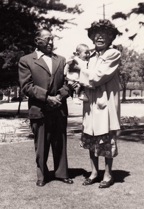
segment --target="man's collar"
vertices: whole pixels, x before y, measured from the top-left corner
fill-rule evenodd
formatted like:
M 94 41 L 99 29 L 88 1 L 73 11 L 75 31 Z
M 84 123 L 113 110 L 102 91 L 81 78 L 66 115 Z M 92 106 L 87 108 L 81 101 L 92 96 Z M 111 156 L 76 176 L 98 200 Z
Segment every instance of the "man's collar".
M 37 55 L 37 59 L 39 59 L 43 56 L 45 56 L 43 55 L 47 56 L 51 58 L 51 57 L 55 55 L 52 53 L 51 56 L 49 56 L 45 54 L 41 51 L 36 48 L 35 51 Z
M 37 49 L 35 51 L 37 55 L 37 59 L 40 59 L 43 55 L 44 57 L 44 53 L 42 52 Z

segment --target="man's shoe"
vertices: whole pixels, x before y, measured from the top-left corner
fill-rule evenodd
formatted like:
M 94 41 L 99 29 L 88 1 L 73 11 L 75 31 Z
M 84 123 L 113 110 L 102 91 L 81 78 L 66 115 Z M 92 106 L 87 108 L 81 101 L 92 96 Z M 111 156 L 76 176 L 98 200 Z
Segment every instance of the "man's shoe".
M 43 187 L 46 183 L 46 181 L 37 180 L 36 185 L 40 187 Z
M 74 183 L 72 179 L 68 178 L 56 178 L 56 180 L 58 180 L 68 184 L 73 184 Z
M 69 184 L 73 184 L 74 183 L 72 179 L 68 178 L 64 178 L 63 181 L 65 183 Z

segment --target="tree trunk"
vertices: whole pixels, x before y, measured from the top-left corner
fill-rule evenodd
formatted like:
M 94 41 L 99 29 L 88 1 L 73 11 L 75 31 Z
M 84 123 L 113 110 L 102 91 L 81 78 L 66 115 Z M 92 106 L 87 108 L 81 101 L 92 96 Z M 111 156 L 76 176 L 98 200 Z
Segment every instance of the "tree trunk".
M 12 91 L 8 90 L 8 104 L 10 101 L 10 96 L 11 92 Z
M 19 116 L 20 115 L 20 111 L 21 105 L 22 100 L 19 100 L 18 110 L 16 115 Z
M 22 99 L 21 90 L 19 88 L 19 101 L 18 110 L 16 116 L 17 114 L 17 118 L 20 114 L 20 111 Z
M 122 102 L 125 102 L 126 100 L 126 86 L 124 86 L 122 90 Z
M 129 93 L 129 97 L 131 97 L 132 90 L 130 88 Z
M 16 98 L 18 97 L 18 87 L 16 85 L 13 89 L 15 99 Z

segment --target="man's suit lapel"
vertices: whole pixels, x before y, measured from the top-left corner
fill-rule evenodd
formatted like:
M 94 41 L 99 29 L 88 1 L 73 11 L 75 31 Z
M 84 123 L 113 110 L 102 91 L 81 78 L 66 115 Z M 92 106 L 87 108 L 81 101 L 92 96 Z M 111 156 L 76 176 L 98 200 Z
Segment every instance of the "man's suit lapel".
M 59 64 L 59 59 L 58 59 L 57 55 L 53 54 L 52 57 L 52 73 L 50 73 L 50 71 L 47 65 L 43 59 L 42 58 L 38 59 L 37 60 L 37 55 L 35 51 L 34 53 L 34 57 L 33 55 L 34 63 L 38 65 L 48 72 L 51 77 L 50 82 L 50 86 L 52 85 L 54 78 L 56 72 L 57 72 Z
M 52 58 L 52 73 L 51 77 L 50 86 L 52 85 L 54 78 L 56 72 L 57 72 L 59 64 L 59 61 L 56 55 L 53 55 Z
M 53 55 L 52 58 L 52 75 L 54 75 L 58 69 L 59 61 L 57 56 L 55 55 Z
M 37 57 L 36 52 L 34 52 L 34 58 L 33 56 L 34 60 L 34 62 L 37 66 L 38 65 L 48 72 L 50 74 L 51 74 L 49 69 L 47 65 L 41 56 L 38 60 Z

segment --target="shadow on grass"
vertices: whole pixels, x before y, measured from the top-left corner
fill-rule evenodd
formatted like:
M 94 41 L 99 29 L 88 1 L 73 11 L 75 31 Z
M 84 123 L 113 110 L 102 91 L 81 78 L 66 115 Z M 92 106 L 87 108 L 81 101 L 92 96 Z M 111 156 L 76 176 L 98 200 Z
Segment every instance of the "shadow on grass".
M 74 179 L 79 176 L 83 176 L 84 178 L 88 178 L 90 176 L 91 172 L 86 171 L 85 169 L 79 168 L 69 168 L 68 170 L 69 178 Z M 113 175 L 115 184 L 116 183 L 121 183 L 125 182 L 125 178 L 131 175 L 129 171 L 119 170 L 114 170 L 112 171 Z M 48 178 L 50 182 L 53 181 L 54 181 L 59 179 L 55 179 L 54 170 L 50 170 L 52 171 L 49 171 L 49 175 Z M 99 170 L 99 172 L 98 181 L 96 182 L 101 182 L 103 179 L 104 174 L 104 170 Z
M 113 170 L 113 174 L 114 180 L 115 182 L 120 183 L 124 182 L 124 179 L 129 176 L 131 175 L 129 171 L 119 170 Z
M 16 118 L 28 118 L 28 114 L 27 110 L 25 111 L 26 110 L 22 110 L 20 114 L 17 114 L 17 110 L 1 110 L 0 113 L 0 117 L 3 118 L 11 118 L 9 117 Z
M 78 176 L 82 176 L 86 178 L 88 178 L 90 176 L 91 172 L 87 172 L 87 171 L 81 168 L 70 168 L 69 171 L 69 177 L 72 178 L 72 179 L 77 177 Z M 130 172 L 129 171 L 119 170 L 113 170 L 113 173 L 114 181 L 118 183 L 122 183 L 125 182 L 124 179 L 129 176 L 130 176 Z M 103 178 L 104 174 L 104 170 L 100 170 L 99 173 L 99 183 Z
M 69 168 L 68 171 L 69 178 L 73 179 L 77 177 L 78 176 L 86 176 L 84 175 L 88 172 L 87 171 L 81 168 Z M 54 170 L 50 170 L 52 171 L 49 171 L 49 177 L 48 177 L 50 181 L 57 180 L 55 178 L 55 174 Z
M 138 135 L 138 134 L 134 136 L 130 135 L 126 136 L 121 136 L 120 135 L 119 140 L 130 142 L 138 142 L 144 144 L 144 135 Z
M 68 171 L 69 177 L 73 179 L 77 177 L 78 176 L 82 176 L 87 177 L 85 176 L 89 175 L 89 171 L 88 173 L 85 169 L 79 168 L 69 168 Z M 53 171 L 49 171 L 49 176 L 51 180 L 54 180 L 54 171 L 52 170 Z
M 121 132 L 120 136 L 119 137 L 120 140 L 128 141 L 139 142 L 144 143 L 144 127 L 143 125 L 141 126 L 137 126 L 129 128 L 122 129 Z
M 80 168 L 69 168 L 68 170 L 69 176 L 70 178 L 74 178 L 78 176 L 84 176 L 84 178 L 87 173 L 88 172 L 84 169 Z
M 70 118 L 72 118 L 75 117 L 73 118 L 82 117 L 81 113 L 80 115 L 70 114 L 68 116 Z

